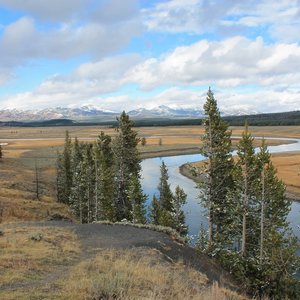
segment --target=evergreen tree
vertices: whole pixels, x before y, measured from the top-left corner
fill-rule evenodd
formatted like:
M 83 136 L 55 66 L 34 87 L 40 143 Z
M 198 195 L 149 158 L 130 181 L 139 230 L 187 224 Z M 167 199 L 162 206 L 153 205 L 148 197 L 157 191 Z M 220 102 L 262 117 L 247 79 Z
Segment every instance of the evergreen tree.
M 160 179 L 158 187 L 159 195 L 159 199 L 161 208 L 170 212 L 174 211 L 173 202 L 173 196 L 168 179 L 169 179 L 168 170 L 163 160 L 162 163 L 160 167 Z
M 178 185 L 175 190 L 175 196 L 172 192 L 168 180 L 169 179 L 168 170 L 164 162 L 163 161 L 160 170 L 160 179 L 158 187 L 159 194 L 159 198 L 154 197 L 152 203 L 152 219 L 154 223 L 160 225 L 170 227 L 178 231 L 181 235 L 185 235 L 187 232 L 187 227 L 185 224 L 185 217 L 183 212 L 182 207 L 186 202 L 186 198 L 187 196 L 183 190 Z
M 2 145 L 0 145 L 0 158 L 1 160 L 3 156 Z
M 146 222 L 145 214 L 146 214 L 145 204 L 147 197 L 144 193 L 143 193 L 141 184 L 139 178 L 136 176 L 132 176 L 131 181 L 130 179 L 129 194 L 129 199 L 132 205 L 132 222 L 135 223 L 145 224 Z
M 63 154 L 58 156 L 57 167 L 57 195 L 58 201 L 67 204 L 69 204 L 69 199 L 71 191 L 72 183 L 72 178 L 73 176 L 71 168 L 71 155 L 72 143 L 67 130 L 66 132 L 65 141 Z
M 237 161 L 238 177 L 235 178 L 236 187 L 238 191 L 236 206 L 239 209 L 236 213 L 241 216 L 241 255 L 246 257 L 246 251 L 250 251 L 253 255 L 254 251 L 257 247 L 259 233 L 258 230 L 258 205 L 260 201 L 257 191 L 257 180 L 259 179 L 260 175 L 257 165 L 257 159 L 253 144 L 253 138 L 248 130 L 248 125 L 246 124 L 242 137 L 237 147 L 238 163 Z
M 156 196 L 154 194 L 152 199 L 150 215 L 151 223 L 155 225 L 160 225 L 160 204 Z
M 114 204 L 114 160 L 113 153 L 111 147 L 111 137 L 101 132 L 94 147 L 95 163 L 95 220 L 103 220 L 116 221 L 116 210 Z
M 159 199 L 158 197 L 159 202 L 160 212 L 159 224 L 163 226 L 173 227 L 174 225 L 174 221 L 173 217 L 174 215 L 173 194 L 171 190 L 170 185 L 168 182 L 169 177 L 168 174 L 168 170 L 164 162 L 162 162 L 162 164 L 160 168 L 160 179 L 158 187 L 159 195 Z
M 235 229 L 243 228 L 243 230 L 235 230 L 236 237 L 235 241 L 242 241 L 242 257 L 239 256 L 239 243 L 234 241 L 230 250 L 223 246 L 221 253 L 217 258 L 226 267 L 242 281 L 252 293 L 257 293 L 261 297 L 265 296 L 274 299 L 295 299 L 299 297 L 300 287 L 293 275 L 300 265 L 299 258 L 295 254 L 299 246 L 297 240 L 288 227 L 287 216 L 290 209 L 290 203 L 285 196 L 285 186 L 278 178 L 264 139 L 258 155 L 254 153 L 253 140 L 247 128 L 238 146 L 238 159 L 236 165 L 235 189 L 230 196 L 235 200 L 237 210 L 233 210 L 232 220 L 237 220 Z M 246 226 L 243 225 L 246 218 Z
M 83 153 L 82 148 L 84 148 L 80 144 L 77 138 L 76 136 L 71 150 L 71 171 L 73 176 L 75 174 L 73 174 L 75 170 L 78 165 L 82 160 Z
M 94 199 L 94 195 L 95 189 L 94 190 L 95 182 L 95 169 L 94 171 L 95 166 L 92 149 L 92 144 L 86 144 L 84 148 L 85 151 L 84 151 L 82 164 L 83 168 L 83 177 L 82 179 L 85 183 L 85 194 L 84 198 L 86 203 L 86 211 L 85 220 L 83 220 L 87 223 L 94 221 L 94 218 L 95 204 L 93 200 Z
M 183 209 L 182 211 L 182 207 L 186 202 L 187 194 L 185 193 L 183 189 L 178 186 L 176 186 L 175 191 L 174 197 L 173 197 L 174 217 L 174 221 L 173 228 L 181 235 L 186 235 L 188 231 L 188 229 L 185 223 L 185 217 Z
M 80 218 L 79 219 L 80 223 L 85 223 L 85 219 L 86 203 L 85 199 L 86 191 L 86 184 L 84 174 L 85 173 L 83 161 L 81 160 L 77 165 L 74 171 L 73 178 L 73 183 L 74 183 L 71 189 L 70 200 L 70 206 L 75 215 Z
M 231 153 L 231 133 L 228 129 L 228 125 L 222 120 L 217 106 L 217 102 L 210 88 L 209 88 L 204 106 L 204 112 L 206 117 L 204 123 L 205 132 L 202 138 L 201 154 L 206 158 L 204 171 L 205 179 L 201 185 L 200 183 L 200 197 L 204 206 L 207 208 L 209 225 L 208 232 L 208 239 L 210 243 L 223 239 L 228 226 L 227 221 L 230 222 L 231 212 L 228 208 L 231 204 L 227 202 L 230 198 L 226 197 L 233 185 L 233 179 L 232 174 L 234 165 Z
M 115 139 L 113 145 L 113 151 L 115 159 L 115 202 L 117 217 L 119 221 L 123 219 L 132 220 L 132 203 L 130 202 L 129 195 L 130 178 L 133 176 L 140 178 L 140 159 L 137 147 L 140 140 L 137 136 L 137 132 L 132 129 L 133 123 L 124 111 L 117 120 L 118 122 L 118 129 L 117 127 L 118 134 Z
M 257 284 L 256 289 L 259 289 L 262 293 L 275 299 L 283 299 L 284 297 L 295 298 L 300 297 L 300 287 L 294 277 L 294 274 L 300 266 L 300 260 L 296 253 L 300 247 L 296 237 L 292 233 L 287 220 L 287 216 L 290 210 L 291 202 L 285 197 L 285 186 L 283 182 L 278 179 L 276 170 L 272 163 L 271 158 L 264 140 L 258 154 L 258 162 L 261 173 L 259 190 L 261 195 L 260 210 L 260 237 L 259 260 L 254 260 L 256 267 L 259 271 L 257 276 L 260 280 Z M 291 285 L 295 287 L 291 289 Z

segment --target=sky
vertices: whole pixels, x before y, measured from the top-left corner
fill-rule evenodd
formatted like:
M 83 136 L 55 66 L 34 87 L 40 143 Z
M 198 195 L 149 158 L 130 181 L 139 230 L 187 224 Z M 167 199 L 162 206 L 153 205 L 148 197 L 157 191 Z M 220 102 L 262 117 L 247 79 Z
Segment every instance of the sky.
M 89 105 L 106 110 L 116 111 L 155 107 L 165 105 L 175 108 L 202 108 L 208 88 L 211 87 L 221 109 L 243 110 L 251 112 L 274 112 L 300 110 L 300 0 L 264 0 L 260 1 L 212 0 L 28 0 L 0 0 L 0 109 L 38 109 L 60 107 L 79 107 Z

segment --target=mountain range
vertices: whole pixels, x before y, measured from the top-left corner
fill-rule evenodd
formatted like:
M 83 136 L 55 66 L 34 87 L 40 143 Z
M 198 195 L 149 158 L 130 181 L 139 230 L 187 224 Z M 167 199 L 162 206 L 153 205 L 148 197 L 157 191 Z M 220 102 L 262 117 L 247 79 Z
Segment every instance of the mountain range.
M 61 107 L 36 110 L 29 110 L 7 109 L 0 110 L 0 121 L 36 121 L 56 119 L 70 119 L 78 121 L 96 121 L 94 120 L 103 121 L 114 120 L 119 114 L 119 112 L 108 111 L 99 109 L 91 105 L 74 108 L 65 108 Z M 173 108 L 163 105 L 150 109 L 141 108 L 127 112 L 132 119 L 154 118 L 201 118 L 203 115 L 203 110 L 196 108 Z M 233 115 L 239 115 L 256 114 L 259 113 L 247 110 L 240 110 L 236 109 L 232 110 L 229 109 L 220 113 L 224 116 Z

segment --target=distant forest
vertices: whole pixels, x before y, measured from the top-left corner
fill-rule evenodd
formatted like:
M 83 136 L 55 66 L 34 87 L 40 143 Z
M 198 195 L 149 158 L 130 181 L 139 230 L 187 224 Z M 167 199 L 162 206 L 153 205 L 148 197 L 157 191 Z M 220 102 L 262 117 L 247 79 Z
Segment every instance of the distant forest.
M 300 111 L 291 111 L 293 112 L 271 113 L 257 114 L 253 115 L 233 116 L 229 116 L 223 117 L 223 120 L 227 122 L 231 126 L 243 126 L 246 120 L 250 126 L 277 126 L 300 125 Z M 8 121 L 0 122 L 0 126 L 21 127 L 38 127 L 61 126 L 102 126 L 117 127 L 117 121 L 94 121 L 90 122 L 82 121 L 75 121 L 68 119 L 52 119 L 54 120 L 36 121 Z M 203 120 L 202 118 L 194 119 L 161 118 L 160 118 L 147 118 L 143 119 L 135 119 L 134 121 L 135 127 L 150 126 L 170 126 L 193 125 L 201 125 Z

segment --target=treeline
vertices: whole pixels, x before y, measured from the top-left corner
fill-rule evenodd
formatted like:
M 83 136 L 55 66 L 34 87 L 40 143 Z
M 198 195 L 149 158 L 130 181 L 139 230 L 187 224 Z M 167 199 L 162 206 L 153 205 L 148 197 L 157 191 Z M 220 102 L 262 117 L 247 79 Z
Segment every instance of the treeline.
M 226 116 L 222 118 L 231 126 L 243 126 L 247 122 L 252 126 L 283 126 L 300 125 L 300 111 L 291 111 L 293 112 L 271 113 L 237 116 Z M 0 122 L 0 126 L 21 127 L 39 127 L 62 126 L 103 126 L 116 127 L 118 126 L 118 122 L 114 120 L 98 121 L 76 121 L 68 119 L 52 119 L 54 120 L 36 121 L 4 121 Z M 135 119 L 134 126 L 137 127 L 168 126 L 179 126 L 202 125 L 204 118 L 200 115 L 199 118 L 153 118 Z
M 230 116 L 224 117 L 224 120 L 231 126 L 242 126 L 247 122 L 253 126 L 285 126 L 300 125 L 300 111 L 291 111 L 293 112 L 272 113 L 258 114 L 254 115 L 238 116 Z
M 263 140 L 259 153 L 254 152 L 253 138 L 246 125 L 245 130 L 237 147 L 237 159 L 233 159 L 231 151 L 231 133 L 228 129 L 228 125 L 221 117 L 213 93 L 209 89 L 204 109 L 206 117 L 204 121 L 205 133 L 202 138 L 201 154 L 206 158 L 202 176 L 206 178 L 200 186 L 201 201 L 207 209 L 208 223 L 208 231 L 201 229 L 198 246 L 200 250 L 216 258 L 220 263 L 243 283 L 245 287 L 256 296 L 261 297 L 266 296 L 272 299 L 299 299 L 300 295 L 299 281 L 293 277 L 300 265 L 300 261 L 296 253 L 299 245 L 289 226 L 287 219 L 291 204 L 285 196 L 285 185 L 277 177 L 276 170 L 271 161 L 270 155 Z
M 164 163 L 162 164 L 157 196 L 154 196 L 149 212 L 146 206 L 147 196 L 143 192 L 141 184 L 141 162 L 137 146 L 142 141 L 137 136 L 137 132 L 132 129 L 133 123 L 124 111 L 117 120 L 117 136 L 113 139 L 108 135 L 101 132 L 95 143 L 79 143 L 76 137 L 73 143 L 67 131 L 63 153 L 59 154 L 57 164 L 57 195 L 58 201 L 69 205 L 81 223 L 87 223 L 104 220 L 113 222 L 125 220 L 129 222 L 144 224 L 148 222 L 173 228 L 183 235 L 187 234 L 182 206 L 185 202 L 187 196 L 180 187 L 176 187 L 174 195 L 171 190 L 168 181 L 168 171 Z

